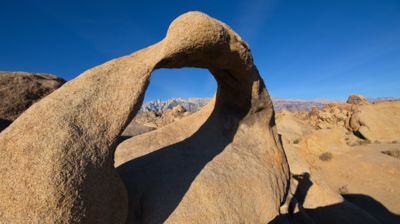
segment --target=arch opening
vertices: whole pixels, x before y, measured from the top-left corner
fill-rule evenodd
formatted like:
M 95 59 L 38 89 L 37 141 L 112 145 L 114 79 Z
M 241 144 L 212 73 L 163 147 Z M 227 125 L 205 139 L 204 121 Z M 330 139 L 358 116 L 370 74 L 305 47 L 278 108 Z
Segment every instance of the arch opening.
M 195 68 L 186 68 L 165 69 L 161 68 L 153 71 L 150 78 L 150 83 L 145 93 L 144 103 L 157 100 L 165 101 L 171 99 L 175 99 L 180 98 L 184 99 L 193 98 L 212 98 L 217 89 L 217 82 L 207 69 Z

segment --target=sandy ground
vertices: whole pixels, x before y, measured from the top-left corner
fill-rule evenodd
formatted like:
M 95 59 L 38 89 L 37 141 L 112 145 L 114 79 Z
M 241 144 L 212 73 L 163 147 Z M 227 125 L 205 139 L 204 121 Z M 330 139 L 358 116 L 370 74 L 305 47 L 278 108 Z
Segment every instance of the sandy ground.
M 328 161 L 316 160 L 312 166 L 319 171 L 331 188 L 335 189 L 345 197 L 349 201 L 361 207 L 371 213 L 376 217 L 380 217 L 386 223 L 400 223 L 400 159 L 382 153 L 382 151 L 400 150 L 400 144 L 365 144 L 367 145 L 354 146 L 344 152 L 333 154 L 332 159 Z

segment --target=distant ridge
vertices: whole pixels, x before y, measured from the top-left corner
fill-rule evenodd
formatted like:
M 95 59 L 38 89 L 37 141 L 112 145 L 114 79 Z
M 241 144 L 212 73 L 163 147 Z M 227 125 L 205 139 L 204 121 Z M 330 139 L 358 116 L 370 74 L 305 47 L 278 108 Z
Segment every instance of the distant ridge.
M 164 101 L 160 100 L 149 101 L 142 104 L 141 111 L 146 111 L 160 112 L 165 110 L 170 109 L 178 105 L 185 107 L 188 112 L 193 112 L 197 111 L 207 104 L 212 98 L 190 98 L 186 99 L 182 98 L 173 98 Z M 323 98 L 318 98 L 314 100 L 292 99 L 285 99 L 276 97 L 272 97 L 272 102 L 276 111 L 288 110 L 286 111 L 310 111 L 314 107 L 318 108 L 322 108 L 326 104 L 333 102 L 338 102 Z M 366 99 L 371 103 L 382 101 L 395 101 L 400 100 L 400 98 L 392 97 L 370 97 Z
M 399 101 L 400 99 L 400 98 L 392 97 L 367 97 L 367 100 L 371 103 L 382 101 Z
M 191 98 L 187 99 L 179 98 L 174 98 L 164 101 L 158 100 L 150 101 L 143 103 L 141 110 L 146 112 L 149 111 L 158 112 L 173 108 L 178 105 L 185 107 L 187 111 L 192 112 L 197 111 L 207 104 L 210 100 L 210 98 Z M 324 104 L 332 102 L 326 99 L 308 100 L 288 99 L 274 98 L 273 96 L 272 100 L 275 110 L 279 111 L 283 110 L 294 111 L 310 111 L 314 107 L 321 108 Z
M 141 110 L 146 112 L 149 111 L 158 112 L 163 111 L 169 109 L 171 109 L 176 106 L 179 105 L 183 106 L 187 111 L 192 112 L 198 111 L 200 109 L 208 103 L 211 99 L 209 98 L 190 98 L 186 99 L 180 98 L 174 98 L 164 101 L 158 100 L 146 102 L 142 104 Z

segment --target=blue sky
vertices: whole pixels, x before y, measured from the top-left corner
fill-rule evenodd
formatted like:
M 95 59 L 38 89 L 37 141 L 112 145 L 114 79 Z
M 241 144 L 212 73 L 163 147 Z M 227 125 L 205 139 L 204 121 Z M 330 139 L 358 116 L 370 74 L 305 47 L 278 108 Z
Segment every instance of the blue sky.
M 321 98 L 344 100 L 349 94 L 359 93 L 369 97 L 391 96 L 400 98 L 400 0 L 306 0 L 302 1 L 292 0 L 206 0 L 114 1 L 39 0 L 35 1 L 0 0 L 0 71 L 29 71 L 55 74 L 68 80 L 72 79 L 85 70 L 114 58 L 129 54 L 162 39 L 171 21 L 182 13 L 193 10 L 202 11 L 228 24 L 249 43 L 257 66 L 272 96 L 284 98 L 310 99 Z M 146 100 L 163 99 L 174 97 L 211 97 L 216 89 L 216 82 L 207 70 L 186 68 L 169 70 L 163 69 L 154 72 L 146 96 Z

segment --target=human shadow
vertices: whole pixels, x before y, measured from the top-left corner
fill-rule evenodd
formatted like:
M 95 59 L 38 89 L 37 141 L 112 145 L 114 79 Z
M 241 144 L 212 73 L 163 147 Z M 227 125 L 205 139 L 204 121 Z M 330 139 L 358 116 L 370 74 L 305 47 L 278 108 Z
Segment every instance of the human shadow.
M 391 212 L 383 205 L 378 201 L 368 195 L 356 194 L 347 194 L 342 196 L 346 199 L 343 202 L 322 207 L 312 208 L 313 209 L 303 207 L 308 191 L 313 184 L 308 173 L 304 173 L 300 175 L 293 175 L 293 178 L 298 181 L 298 185 L 292 199 L 290 200 L 287 214 L 278 215 L 275 219 L 269 222 L 269 224 L 321 224 L 334 224 L 338 223 L 359 224 L 377 223 L 390 224 L 400 223 L 400 216 Z M 298 208 L 296 212 L 294 208 Z
M 296 206 L 302 208 L 303 205 L 308 191 L 313 184 L 311 180 L 310 181 L 310 177 L 309 173 L 305 172 L 305 173 L 298 175 L 293 175 L 292 177 L 299 182 L 293 197 L 289 203 L 288 214 L 290 215 L 294 214 L 294 209 L 295 211 Z

